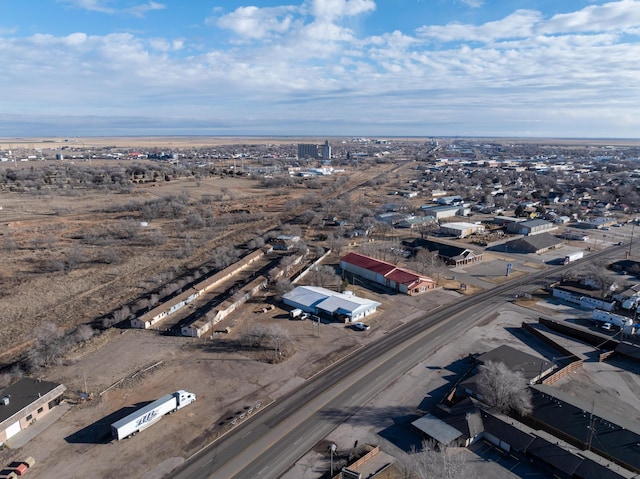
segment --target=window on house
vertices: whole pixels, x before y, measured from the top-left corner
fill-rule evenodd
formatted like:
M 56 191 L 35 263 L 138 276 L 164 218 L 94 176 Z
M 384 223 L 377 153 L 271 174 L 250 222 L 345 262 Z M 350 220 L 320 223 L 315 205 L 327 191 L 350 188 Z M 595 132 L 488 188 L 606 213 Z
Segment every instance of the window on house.
M 43 407 L 40 407 L 37 411 L 38 414 L 41 414 L 43 411 Z
M 27 421 L 31 421 L 33 417 L 31 413 L 30 416 L 29 414 L 26 418 Z

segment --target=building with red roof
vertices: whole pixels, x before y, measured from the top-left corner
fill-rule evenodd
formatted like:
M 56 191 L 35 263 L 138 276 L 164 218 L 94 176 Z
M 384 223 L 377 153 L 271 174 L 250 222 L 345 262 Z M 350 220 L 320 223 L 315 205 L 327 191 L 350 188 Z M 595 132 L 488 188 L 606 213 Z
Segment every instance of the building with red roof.
M 416 295 L 427 291 L 436 287 L 435 281 L 429 277 L 423 276 L 410 270 L 373 258 L 357 253 L 350 252 L 341 258 L 341 266 L 342 270 L 408 295 Z

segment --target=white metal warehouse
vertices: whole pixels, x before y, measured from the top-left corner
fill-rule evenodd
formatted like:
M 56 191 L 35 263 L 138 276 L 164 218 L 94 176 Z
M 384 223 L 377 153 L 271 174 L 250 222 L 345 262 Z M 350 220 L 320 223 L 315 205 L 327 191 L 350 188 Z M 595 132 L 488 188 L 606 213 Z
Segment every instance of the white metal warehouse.
M 284 303 L 294 308 L 298 308 L 310 313 L 333 317 L 337 318 L 344 317 L 350 322 L 356 321 L 362 318 L 370 315 L 376 312 L 377 308 L 382 303 L 358 297 L 350 293 L 340 293 L 320 287 L 308 286 L 299 286 L 284 295 L 282 299 Z

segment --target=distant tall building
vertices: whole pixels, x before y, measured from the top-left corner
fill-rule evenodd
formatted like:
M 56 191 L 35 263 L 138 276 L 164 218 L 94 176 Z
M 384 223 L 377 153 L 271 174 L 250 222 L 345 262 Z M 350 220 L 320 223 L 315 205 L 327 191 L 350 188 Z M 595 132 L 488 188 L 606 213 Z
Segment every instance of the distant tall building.
M 328 142 L 328 140 L 327 139 L 322 147 L 322 157 L 323 161 L 329 161 L 331 158 L 331 147 Z
M 298 144 L 298 158 L 302 158 L 309 157 L 314 159 L 318 159 L 318 146 L 314 144 Z

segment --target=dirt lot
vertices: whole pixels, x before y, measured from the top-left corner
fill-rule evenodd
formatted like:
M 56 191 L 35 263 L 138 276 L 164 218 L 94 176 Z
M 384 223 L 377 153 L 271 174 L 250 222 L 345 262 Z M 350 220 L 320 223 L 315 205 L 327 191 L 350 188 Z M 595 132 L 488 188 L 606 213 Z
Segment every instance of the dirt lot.
M 233 418 L 259 404 L 264 405 L 282 395 L 341 356 L 355 350 L 371 340 L 400 325 L 418 311 L 450 302 L 460 295 L 452 291 L 438 290 L 417 298 L 381 296 L 354 286 L 355 293 L 384 303 L 383 307 L 369 322 L 371 330 L 360 333 L 337 323 L 321 324 L 318 332 L 311 321 L 290 320 L 286 311 L 277 308 L 266 313 L 256 313 L 264 304 L 258 300 L 245 306 L 238 314 L 219 323 L 219 330 L 229 325 L 232 332 L 205 339 L 178 338 L 140 330 L 110 330 L 105 337 L 96 337 L 68 358 L 69 365 L 49 370 L 46 379 L 63 382 L 72 394 L 87 391 L 93 394 L 94 399 L 75 405 L 58 421 L 18 450 L 2 451 L 0 458 L 6 461 L 25 455 L 36 457 L 39 464 L 33 471 L 33 478 L 74 477 L 114 477 L 123 470 L 123 465 L 136 465 L 136 471 L 129 470 L 127 477 L 161 477 L 187 457 L 230 428 Z M 161 421 L 151 429 L 119 443 L 110 441 L 109 424 L 130 412 L 133 408 L 177 389 L 186 389 L 197 394 L 196 403 Z M 269 363 L 276 351 L 258 353 L 238 346 L 237 341 L 248 328 L 255 324 L 276 325 L 289 332 L 295 343 L 295 352 L 285 361 L 275 364 Z M 121 380 L 121 385 L 108 389 Z M 150 367 L 146 373 L 135 374 Z

